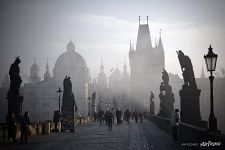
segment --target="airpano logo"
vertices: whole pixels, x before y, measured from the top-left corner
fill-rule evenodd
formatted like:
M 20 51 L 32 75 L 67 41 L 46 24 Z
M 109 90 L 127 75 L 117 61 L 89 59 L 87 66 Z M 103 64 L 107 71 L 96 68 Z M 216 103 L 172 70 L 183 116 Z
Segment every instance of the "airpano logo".
M 202 142 L 200 145 L 200 147 L 207 147 L 214 146 L 212 147 L 217 146 L 221 146 L 221 142 L 215 142 L 209 141 L 207 142 Z

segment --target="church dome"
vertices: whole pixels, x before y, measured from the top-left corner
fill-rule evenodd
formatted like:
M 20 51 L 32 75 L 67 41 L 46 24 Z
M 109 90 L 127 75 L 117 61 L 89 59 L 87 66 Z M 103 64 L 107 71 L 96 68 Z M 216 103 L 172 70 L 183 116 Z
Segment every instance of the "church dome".
M 57 60 L 55 64 L 55 68 L 65 68 L 63 67 L 71 68 L 69 67 L 81 68 L 86 69 L 87 67 L 85 59 L 78 53 L 75 51 L 75 47 L 74 43 L 70 41 L 67 45 L 67 51 L 60 55 Z
M 34 57 L 34 62 L 31 67 L 30 70 L 30 83 L 35 83 L 39 82 L 41 78 L 39 74 L 40 70 L 40 69 L 36 62 L 36 60 Z
M 39 66 L 36 64 L 36 62 L 34 62 L 34 63 L 31 67 L 31 69 L 30 67 L 31 72 L 39 72 L 40 70 Z

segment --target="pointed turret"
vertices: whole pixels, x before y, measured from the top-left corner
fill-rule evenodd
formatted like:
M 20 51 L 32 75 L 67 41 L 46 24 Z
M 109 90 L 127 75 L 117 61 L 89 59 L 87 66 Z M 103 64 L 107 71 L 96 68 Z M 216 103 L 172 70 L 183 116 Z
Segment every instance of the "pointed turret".
M 46 71 L 44 75 L 44 80 L 48 80 L 51 79 L 51 75 L 49 71 L 48 58 L 47 60 L 46 67 Z
M 98 75 L 98 85 L 99 91 L 103 92 L 107 87 L 107 81 L 106 74 L 104 72 L 104 67 L 102 57 L 101 55 L 101 59 L 100 72 Z
M 104 68 L 102 59 L 102 55 L 101 57 L 101 61 L 100 72 L 103 73 L 104 73 Z
M 159 38 L 158 47 L 164 49 L 163 46 L 161 37 L 161 33 L 162 29 L 160 29 L 160 34 Z
M 129 52 L 133 52 L 134 50 L 134 48 L 132 44 L 132 41 L 130 39 L 130 43 Z
M 126 57 L 125 57 L 123 71 L 123 78 L 124 80 L 128 80 L 129 79 L 129 75 L 127 69 L 126 61 Z

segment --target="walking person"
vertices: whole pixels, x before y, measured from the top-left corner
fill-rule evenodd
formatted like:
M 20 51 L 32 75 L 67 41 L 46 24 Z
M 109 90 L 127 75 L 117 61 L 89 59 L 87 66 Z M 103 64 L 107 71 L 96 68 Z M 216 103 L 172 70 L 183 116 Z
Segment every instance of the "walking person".
M 116 113 L 117 124 L 120 124 L 120 113 L 118 109 L 117 108 Z
M 29 117 L 29 113 L 30 112 L 26 111 L 23 116 L 22 116 L 20 120 L 21 130 L 21 136 L 20 141 L 22 144 L 24 137 L 25 139 L 25 143 L 27 143 L 27 140 L 29 128 L 31 124 Z
M 13 142 L 17 142 L 16 139 L 16 134 L 17 130 L 16 129 L 17 121 L 14 113 L 11 113 L 11 114 L 7 116 L 7 120 L 8 132 L 8 139 L 9 141 L 12 137 Z
M 171 124 L 173 136 L 174 141 L 175 140 L 177 140 L 177 135 L 178 129 L 180 118 L 178 112 L 179 114 L 179 109 L 175 109 L 175 111 L 171 113 Z
M 98 114 L 100 125 L 102 124 L 103 115 L 103 111 L 101 109 L 98 113 Z
M 135 121 L 137 124 L 138 120 L 138 114 L 136 110 L 135 109 L 134 115 Z
M 108 111 L 107 110 L 106 117 L 108 128 L 108 130 L 112 130 L 112 122 L 113 116 L 112 112 Z

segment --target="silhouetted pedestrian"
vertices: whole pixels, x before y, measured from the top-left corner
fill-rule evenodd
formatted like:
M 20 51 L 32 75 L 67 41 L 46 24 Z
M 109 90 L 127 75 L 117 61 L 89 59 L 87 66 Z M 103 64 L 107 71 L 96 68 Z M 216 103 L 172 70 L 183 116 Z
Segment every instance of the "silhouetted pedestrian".
M 102 124 L 103 116 L 104 113 L 101 109 L 98 113 L 98 114 L 100 125 Z
M 108 111 L 106 113 L 106 119 L 108 127 L 108 130 L 112 130 L 112 122 L 113 116 L 112 112 Z
M 135 121 L 137 124 L 138 120 L 138 114 L 136 110 L 135 109 L 134 115 Z
M 20 141 L 22 144 L 24 137 L 25 139 L 25 143 L 27 143 L 27 140 L 29 128 L 31 124 L 29 117 L 29 113 L 30 112 L 26 111 L 23 116 L 22 116 L 20 120 L 21 130 L 21 136 Z
M 116 113 L 117 124 L 120 124 L 120 112 L 117 108 Z
M 179 113 L 178 115 L 179 110 L 177 109 L 176 108 L 174 112 L 172 112 L 171 117 L 171 124 L 173 136 L 174 141 L 175 140 L 177 140 L 177 134 L 179 123 L 180 118 L 179 117 Z
M 16 142 L 16 131 L 17 133 L 16 127 L 17 121 L 14 113 L 11 113 L 11 114 L 7 116 L 7 120 L 8 130 L 8 139 L 9 141 L 12 137 L 13 142 Z

